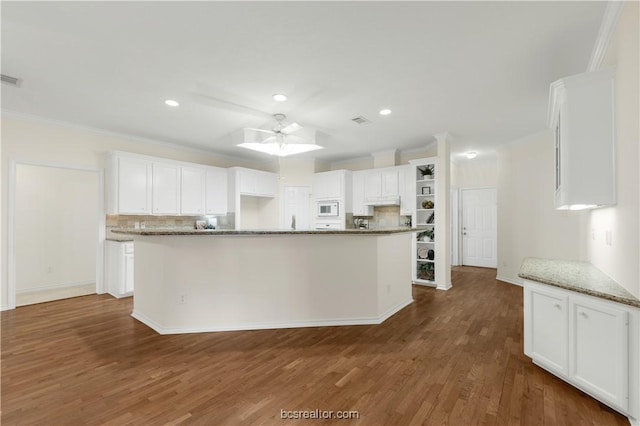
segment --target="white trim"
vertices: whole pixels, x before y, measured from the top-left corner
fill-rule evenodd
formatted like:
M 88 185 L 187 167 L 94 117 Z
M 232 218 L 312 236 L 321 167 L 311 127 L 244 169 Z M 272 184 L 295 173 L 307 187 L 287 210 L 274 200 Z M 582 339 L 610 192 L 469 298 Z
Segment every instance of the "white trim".
M 451 231 L 451 266 L 460 266 L 461 262 L 460 249 L 461 245 L 460 236 L 460 225 L 461 221 L 460 214 L 460 187 L 450 187 L 451 195 L 450 201 L 451 205 L 450 209 Z
M 601 65 L 616 27 L 617 22 L 624 4 L 624 1 L 608 1 L 595 44 L 592 51 L 587 70 L 589 72 L 598 70 Z
M 497 275 L 496 278 L 496 280 L 502 281 L 507 283 L 522 287 L 523 287 L 523 283 L 522 280 L 516 280 L 508 278 L 506 278 L 503 276 Z
M 460 222 L 459 235 L 458 235 L 460 247 L 458 260 L 459 266 L 464 266 L 463 258 L 464 248 L 462 234 L 462 230 L 463 220 L 462 213 L 464 209 L 463 200 L 463 192 L 473 190 L 483 190 L 490 189 L 495 190 L 496 194 L 496 232 L 495 236 L 496 250 L 495 266 L 477 266 L 479 267 L 497 268 L 498 264 L 497 252 L 498 252 L 497 246 L 498 242 L 498 238 L 497 234 L 498 224 L 497 199 L 497 187 L 493 186 L 478 186 L 474 187 L 459 187 L 459 198 Z M 466 265 L 469 266 L 475 266 L 477 265 Z
M 106 215 L 104 207 L 104 171 L 98 168 L 86 167 L 53 162 L 23 160 L 10 158 L 9 165 L 9 180 L 7 213 L 8 211 L 7 242 L 7 301 L 2 310 L 16 309 L 15 254 L 16 250 L 15 229 L 15 201 L 16 165 L 22 165 L 55 168 L 96 173 L 98 198 L 97 212 L 98 216 L 97 221 L 96 271 L 95 282 L 97 294 L 104 294 L 104 247 L 106 222 Z
M 134 310 L 131 314 L 131 316 L 154 330 L 160 334 L 179 334 L 230 331 L 260 330 L 271 329 L 294 328 L 337 326 L 362 325 L 376 325 L 381 323 L 414 301 L 410 298 L 389 309 L 381 315 L 377 317 L 352 318 L 329 320 L 313 320 L 286 322 L 250 323 L 220 326 L 204 327 L 191 327 L 179 328 L 165 327 Z
M 451 282 L 448 283 L 442 286 L 438 284 L 436 287 L 437 290 L 441 290 L 445 291 L 450 289 L 452 286 Z
M 16 294 L 26 294 L 34 292 L 66 288 L 91 284 L 95 284 L 95 280 L 81 280 L 83 281 L 61 283 L 61 284 L 48 285 L 48 286 L 35 287 L 22 290 L 16 290 Z
M 631 426 L 640 426 L 640 421 L 639 419 L 635 419 L 631 417 L 628 417 L 628 420 Z
M 60 126 L 65 128 L 89 132 L 101 136 L 122 139 L 175 149 L 191 153 L 211 155 L 230 161 L 243 163 L 260 164 L 271 163 L 272 159 L 259 160 L 250 158 L 232 156 L 205 149 L 147 138 L 140 137 L 77 124 L 60 120 L 48 118 L 36 115 L 23 113 L 3 108 L 1 110 L 2 115 L 11 118 L 16 118 Z

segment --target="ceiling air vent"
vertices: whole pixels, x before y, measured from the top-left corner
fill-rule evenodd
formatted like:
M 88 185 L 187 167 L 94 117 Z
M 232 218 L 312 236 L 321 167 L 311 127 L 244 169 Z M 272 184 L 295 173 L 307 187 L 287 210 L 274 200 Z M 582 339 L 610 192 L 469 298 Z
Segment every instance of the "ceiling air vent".
M 357 116 L 359 117 L 352 118 L 352 121 L 360 125 L 363 125 L 372 123 L 371 121 L 366 118 L 362 116 Z
M 15 86 L 19 86 L 20 84 L 20 79 L 13 77 L 7 75 L 1 74 L 1 82 Z

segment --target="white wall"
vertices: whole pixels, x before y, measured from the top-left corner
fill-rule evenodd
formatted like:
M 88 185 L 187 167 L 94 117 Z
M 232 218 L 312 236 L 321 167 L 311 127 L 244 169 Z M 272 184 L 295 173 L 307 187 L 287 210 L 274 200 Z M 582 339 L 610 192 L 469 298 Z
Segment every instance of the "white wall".
M 272 171 L 273 163 L 260 163 L 230 158 L 206 152 L 178 147 L 174 145 L 155 143 L 91 130 L 57 123 L 10 115 L 3 112 L 1 123 L 2 195 L 2 268 L 2 284 L 0 294 L 1 305 L 3 309 L 7 307 L 7 271 L 8 181 L 9 165 L 11 161 L 24 162 L 50 163 L 96 170 L 104 169 L 107 151 L 119 150 L 179 160 L 224 167 L 239 166 Z
M 482 160 L 475 159 L 457 162 L 452 162 L 451 167 L 451 186 L 460 188 L 483 187 L 496 187 L 498 178 L 497 165 L 497 157 L 492 159 Z
M 521 283 L 517 275 L 522 261 L 526 257 L 538 257 L 571 260 L 586 260 L 586 244 L 583 231 L 586 213 L 555 210 L 553 199 L 554 191 L 553 181 L 554 173 L 553 136 L 551 131 L 545 131 L 498 148 L 498 278 L 510 282 Z
M 639 80 L 640 76 L 639 63 L 639 4 L 635 2 L 625 2 L 614 33 L 601 67 L 616 67 L 615 123 L 616 145 L 616 173 L 617 205 L 610 208 L 598 209 L 591 212 L 587 228 L 589 235 L 593 229 L 594 239 L 588 238 L 588 260 L 637 297 L 640 297 L 640 216 L 639 201 L 640 175 L 638 169 L 640 163 L 639 100 Z M 609 229 L 612 233 L 612 246 L 605 245 L 605 233 Z
M 15 237 L 16 241 L 16 292 L 20 292 L 79 284 L 95 283 L 96 271 L 96 249 L 98 238 L 98 175 L 94 172 L 28 165 L 16 165 Z

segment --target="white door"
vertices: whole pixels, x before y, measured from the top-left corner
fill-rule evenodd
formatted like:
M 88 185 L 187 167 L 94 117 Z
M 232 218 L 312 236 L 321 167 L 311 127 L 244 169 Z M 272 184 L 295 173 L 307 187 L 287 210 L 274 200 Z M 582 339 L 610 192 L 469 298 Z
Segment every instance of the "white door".
M 284 186 L 283 191 L 283 214 L 281 226 L 286 229 L 290 229 L 292 224 L 292 219 L 295 214 L 295 226 L 296 230 L 307 230 L 311 229 L 311 212 L 310 208 L 311 200 L 311 187 Z
M 484 189 L 462 189 L 462 265 L 497 268 L 497 262 L 497 197 L 495 188 L 488 188 Z

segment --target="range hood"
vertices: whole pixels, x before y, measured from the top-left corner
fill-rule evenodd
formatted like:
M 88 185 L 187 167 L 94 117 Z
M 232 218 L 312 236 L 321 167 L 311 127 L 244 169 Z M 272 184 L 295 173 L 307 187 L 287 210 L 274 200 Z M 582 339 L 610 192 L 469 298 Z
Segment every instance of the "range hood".
M 400 206 L 400 196 L 388 196 L 386 197 L 369 197 L 364 200 L 364 205 L 371 206 Z

